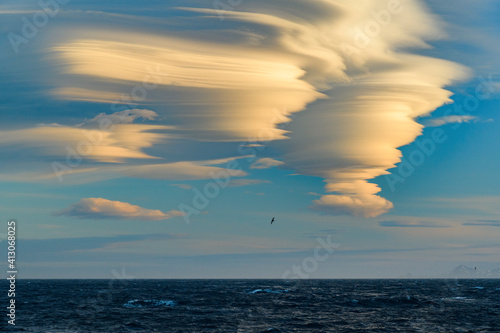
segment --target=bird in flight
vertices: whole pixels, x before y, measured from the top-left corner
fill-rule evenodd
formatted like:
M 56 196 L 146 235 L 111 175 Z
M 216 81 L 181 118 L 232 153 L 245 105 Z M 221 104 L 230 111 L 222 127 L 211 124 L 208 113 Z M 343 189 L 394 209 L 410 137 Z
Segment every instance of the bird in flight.
M 271 221 L 271 224 L 274 222 L 275 218 L 273 217 Z

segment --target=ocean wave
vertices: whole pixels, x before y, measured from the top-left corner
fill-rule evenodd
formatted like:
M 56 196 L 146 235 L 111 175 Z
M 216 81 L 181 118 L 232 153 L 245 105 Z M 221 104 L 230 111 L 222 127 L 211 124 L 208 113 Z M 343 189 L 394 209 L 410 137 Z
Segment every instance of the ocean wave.
M 254 290 L 246 293 L 250 294 L 265 293 L 274 293 L 278 294 L 291 291 L 290 290 L 286 289 L 275 289 L 277 290 L 269 289 L 256 289 Z
M 169 300 L 141 300 L 135 299 L 137 300 L 131 300 L 123 304 L 124 307 L 131 308 L 152 307 L 172 307 L 176 305 L 177 304 L 173 301 Z
M 414 297 L 410 296 L 404 297 L 384 297 L 365 299 L 352 299 L 344 303 L 345 305 L 349 306 L 373 307 L 397 306 L 412 305 L 421 305 L 422 301 Z
M 473 300 L 472 298 L 460 296 L 456 296 L 458 297 L 448 297 L 442 298 L 439 300 L 443 301 L 458 300 Z

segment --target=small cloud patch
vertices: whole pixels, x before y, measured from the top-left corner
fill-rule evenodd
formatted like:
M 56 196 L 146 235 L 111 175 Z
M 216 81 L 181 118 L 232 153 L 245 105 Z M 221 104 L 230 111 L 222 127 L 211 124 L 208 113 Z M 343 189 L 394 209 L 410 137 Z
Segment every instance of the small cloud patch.
M 272 167 L 279 166 L 284 164 L 284 162 L 280 161 L 270 158 L 260 158 L 249 167 L 252 169 L 267 169 Z
M 438 118 L 432 119 L 431 119 L 427 122 L 424 124 L 428 127 L 436 127 L 448 124 L 457 123 L 468 123 L 472 121 L 476 122 L 479 118 L 472 116 L 467 116 L 452 115 L 448 116 Z
M 81 219 L 107 219 L 130 220 L 141 220 L 145 221 L 164 220 L 185 215 L 182 212 L 174 210 L 167 212 L 163 212 L 159 210 L 146 209 L 139 206 L 124 202 L 107 200 L 102 198 L 84 198 L 75 204 L 61 211 L 53 213 L 57 216 L 64 216 L 75 217 Z
M 171 186 L 173 186 L 183 189 L 188 190 L 192 189 L 192 186 L 187 184 L 174 184 Z

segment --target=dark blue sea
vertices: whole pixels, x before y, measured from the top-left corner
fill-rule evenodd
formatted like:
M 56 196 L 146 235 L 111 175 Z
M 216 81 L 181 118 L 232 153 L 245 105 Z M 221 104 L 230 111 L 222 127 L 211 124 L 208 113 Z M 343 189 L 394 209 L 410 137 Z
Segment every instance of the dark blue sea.
M 2 331 L 46 332 L 398 332 L 500 332 L 500 280 L 475 280 L 223 280 L 18 280 L 16 287 L 16 327 L 8 324 L 5 309 L 1 326 Z M 5 292 L 1 300 L 6 309 L 8 300 Z M 1 290 L 8 290 L 5 280 Z

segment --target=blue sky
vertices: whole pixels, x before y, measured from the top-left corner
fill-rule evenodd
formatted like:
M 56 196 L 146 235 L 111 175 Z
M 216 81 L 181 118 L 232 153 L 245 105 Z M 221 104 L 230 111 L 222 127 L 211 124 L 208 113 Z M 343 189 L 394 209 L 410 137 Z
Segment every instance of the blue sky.
M 112 271 L 124 269 L 136 278 L 279 278 L 294 267 L 314 266 L 300 274 L 312 278 L 397 277 L 410 273 L 422 277 L 439 277 L 462 263 L 486 270 L 497 267 L 500 229 L 499 130 L 498 4 L 487 0 L 480 5 L 464 0 L 452 5 L 434 1 L 373 1 L 354 4 L 347 1 L 243 1 L 221 10 L 210 1 L 149 2 L 145 4 L 55 0 L 47 9 L 35 1 L 8 1 L 0 5 L 0 159 L 0 220 L 16 219 L 18 225 L 20 278 L 112 278 Z M 318 261 L 318 245 L 328 258 Z

